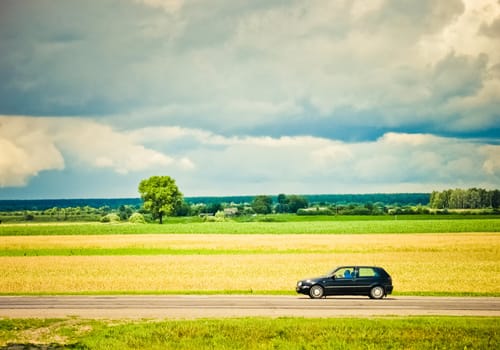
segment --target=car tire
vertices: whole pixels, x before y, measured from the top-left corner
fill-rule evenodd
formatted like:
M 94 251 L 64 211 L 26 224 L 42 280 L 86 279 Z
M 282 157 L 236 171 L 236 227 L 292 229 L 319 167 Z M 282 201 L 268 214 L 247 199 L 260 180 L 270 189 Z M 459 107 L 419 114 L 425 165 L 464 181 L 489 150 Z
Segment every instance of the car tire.
M 385 291 L 383 287 L 379 286 L 373 286 L 375 287 L 371 288 L 369 296 L 372 299 L 382 299 L 385 295 Z
M 310 298 L 315 299 L 319 299 L 324 297 L 324 290 L 322 286 L 318 285 L 315 285 L 311 287 L 309 293 Z

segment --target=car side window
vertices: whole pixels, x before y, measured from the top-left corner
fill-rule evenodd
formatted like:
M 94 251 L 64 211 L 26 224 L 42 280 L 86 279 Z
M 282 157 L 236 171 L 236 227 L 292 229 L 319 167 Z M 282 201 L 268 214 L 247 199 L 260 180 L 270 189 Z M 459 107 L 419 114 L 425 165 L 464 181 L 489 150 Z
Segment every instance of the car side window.
M 354 268 L 352 267 L 348 267 L 346 268 L 342 268 L 335 271 L 334 276 L 337 279 L 343 279 L 350 278 L 354 278 Z
M 360 278 L 365 277 L 374 277 L 377 275 L 376 271 L 372 268 L 359 268 L 358 273 Z

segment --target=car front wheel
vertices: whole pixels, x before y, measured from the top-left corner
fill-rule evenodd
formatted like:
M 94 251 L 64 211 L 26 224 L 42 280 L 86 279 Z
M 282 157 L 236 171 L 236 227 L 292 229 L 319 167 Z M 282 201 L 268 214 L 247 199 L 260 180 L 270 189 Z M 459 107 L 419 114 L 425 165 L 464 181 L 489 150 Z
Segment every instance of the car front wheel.
M 385 292 L 383 288 L 380 286 L 374 286 L 370 291 L 370 295 L 368 296 L 372 299 L 381 299 L 385 296 Z
M 309 294 L 310 298 L 317 299 L 322 298 L 324 295 L 324 288 L 319 285 L 315 285 L 311 287 L 310 290 Z

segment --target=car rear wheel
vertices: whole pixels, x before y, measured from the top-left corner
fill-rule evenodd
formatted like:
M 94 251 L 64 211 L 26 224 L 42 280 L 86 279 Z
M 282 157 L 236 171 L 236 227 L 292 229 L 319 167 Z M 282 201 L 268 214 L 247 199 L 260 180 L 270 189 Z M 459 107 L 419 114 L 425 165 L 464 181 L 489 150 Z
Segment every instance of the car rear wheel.
M 317 299 L 322 298 L 324 295 L 324 290 L 322 286 L 318 285 L 315 285 L 311 287 L 309 293 L 310 298 Z
M 368 296 L 372 299 L 381 299 L 385 296 L 385 292 L 383 288 L 380 286 L 374 286 L 370 291 L 370 295 Z

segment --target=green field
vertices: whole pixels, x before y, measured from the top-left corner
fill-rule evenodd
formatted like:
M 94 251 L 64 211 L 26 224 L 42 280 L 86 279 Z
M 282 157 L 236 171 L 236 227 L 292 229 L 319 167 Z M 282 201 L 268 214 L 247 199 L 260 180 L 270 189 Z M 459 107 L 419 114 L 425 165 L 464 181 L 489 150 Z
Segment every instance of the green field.
M 4 224 L 0 224 L 0 236 L 25 235 L 92 235 L 115 234 L 175 233 L 192 234 L 198 233 L 209 234 L 215 233 L 230 234 L 258 234 L 262 233 L 273 234 L 347 234 L 358 233 L 362 234 L 385 233 L 442 233 L 465 232 L 500 232 L 500 218 L 434 219 L 415 219 L 403 218 L 387 220 L 387 217 L 369 217 L 365 218 L 355 217 L 325 220 L 307 218 L 295 221 L 289 221 L 290 216 L 284 216 L 288 221 L 277 221 L 274 215 L 269 222 L 183 222 L 175 221 L 161 225 L 157 224 L 132 224 L 68 223 L 54 224 L 56 223 Z
M 71 319 L 51 319 L 45 320 L 25 319 L 0 319 L 0 346 L 19 344 L 51 344 L 55 349 L 57 345 L 72 349 L 262 349 L 432 349 L 496 349 L 500 344 L 500 322 L 498 318 L 462 317 L 424 317 L 390 318 L 379 318 L 304 319 L 300 318 L 250 318 L 221 320 L 207 319 L 202 320 L 138 321 L 114 321 Z

